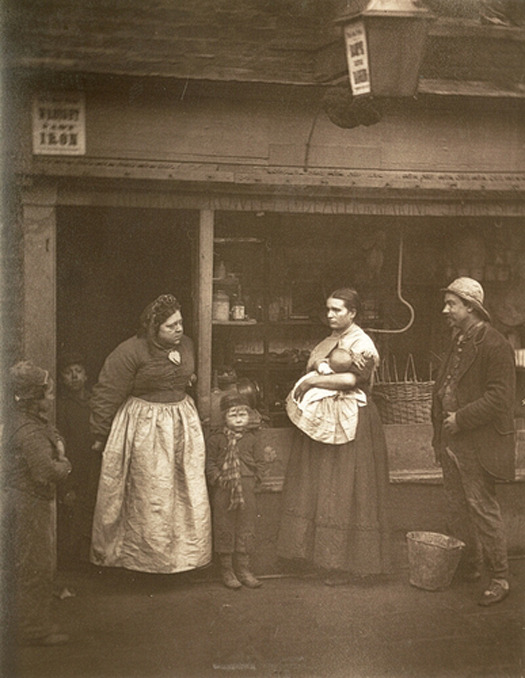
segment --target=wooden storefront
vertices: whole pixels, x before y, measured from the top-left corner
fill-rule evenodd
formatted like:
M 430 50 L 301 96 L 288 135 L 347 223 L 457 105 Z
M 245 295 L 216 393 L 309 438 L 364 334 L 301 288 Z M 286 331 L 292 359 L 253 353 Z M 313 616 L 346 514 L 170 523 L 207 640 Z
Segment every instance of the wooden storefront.
M 60 352 L 75 348 L 84 353 L 93 380 L 108 352 L 135 331 L 141 309 L 158 294 L 170 291 L 180 297 L 187 333 L 194 337 L 198 351 L 198 380 L 195 394 L 202 420 L 209 426 L 220 391 L 231 373 L 257 381 L 261 394 L 260 408 L 270 424 L 264 434 L 278 454 L 261 494 L 260 570 L 275 567 L 272 547 L 279 511 L 279 496 L 291 433 L 282 404 L 289 388 L 303 370 L 308 349 L 327 331 L 322 321 L 323 299 L 333 288 L 349 284 L 357 286 L 365 303 L 361 324 L 371 332 L 391 373 L 403 376 L 410 355 L 420 381 L 432 380 L 447 335 L 440 318 L 442 287 L 457 275 L 471 275 L 483 282 L 495 323 L 520 348 L 525 346 L 525 251 L 522 99 L 481 92 L 438 94 L 438 85 L 417 99 L 385 101 L 379 124 L 346 129 L 334 126 L 318 106 L 324 90 L 319 85 L 254 83 L 82 73 L 19 70 L 12 96 L 10 145 L 13 159 L 11 243 L 15 246 L 20 235 L 20 353 L 52 369 Z M 419 423 L 387 424 L 395 529 L 401 537 L 409 529 L 444 529 L 438 470 L 433 464 L 428 420 Z M 77 155 L 34 153 L 34 101 L 49 93 L 82 93 L 85 109 L 85 152 Z M 518 442 L 518 482 L 500 487 L 512 552 L 524 551 L 525 430 Z M 220 294 L 244 301 L 243 319 L 219 318 L 213 311 Z M 518 401 L 525 397 L 524 377 L 520 371 Z M 518 427 L 523 430 L 524 408 L 516 408 Z

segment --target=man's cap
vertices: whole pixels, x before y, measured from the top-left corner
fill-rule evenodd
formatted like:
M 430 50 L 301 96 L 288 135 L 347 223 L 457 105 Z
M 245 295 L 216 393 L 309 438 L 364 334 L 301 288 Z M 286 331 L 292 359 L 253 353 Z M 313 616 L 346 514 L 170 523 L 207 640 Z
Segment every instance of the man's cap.
M 480 283 L 474 279 L 467 277 L 459 277 L 448 285 L 448 287 L 442 289 L 443 292 L 449 292 L 454 294 L 464 301 L 472 305 L 486 320 L 490 321 L 491 317 L 484 305 L 484 290 Z
M 250 405 L 248 399 L 244 395 L 236 393 L 230 393 L 222 397 L 220 401 L 220 406 L 221 412 L 225 413 L 230 409 L 234 407 L 245 407 L 250 409 Z
M 48 384 L 49 380 L 49 372 L 33 364 L 31 361 L 24 360 L 17 363 L 9 369 L 9 373 L 11 386 L 16 401 L 25 400 L 39 399 L 43 397 L 44 389 Z

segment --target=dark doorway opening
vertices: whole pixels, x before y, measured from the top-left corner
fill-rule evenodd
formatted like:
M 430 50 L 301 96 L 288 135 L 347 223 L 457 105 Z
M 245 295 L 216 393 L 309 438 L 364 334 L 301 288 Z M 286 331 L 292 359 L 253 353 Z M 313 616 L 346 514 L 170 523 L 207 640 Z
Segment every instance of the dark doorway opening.
M 136 332 L 140 314 L 146 305 L 160 294 L 173 293 L 181 301 L 186 333 L 193 336 L 194 305 L 192 295 L 192 265 L 198 222 L 198 213 L 180 210 L 86 207 L 61 207 L 57 214 L 57 353 L 75 351 L 84 355 L 90 380 L 95 380 L 105 358 L 112 349 Z

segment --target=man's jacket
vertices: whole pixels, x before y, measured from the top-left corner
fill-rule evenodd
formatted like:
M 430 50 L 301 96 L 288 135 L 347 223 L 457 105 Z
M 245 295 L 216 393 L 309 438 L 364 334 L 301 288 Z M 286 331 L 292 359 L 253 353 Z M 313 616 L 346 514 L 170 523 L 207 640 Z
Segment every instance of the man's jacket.
M 514 355 L 511 345 L 500 333 L 488 324 L 483 324 L 463 346 L 459 368 L 456 394 L 458 405 L 456 421 L 460 430 L 452 438 L 475 449 L 481 464 L 486 471 L 497 478 L 505 480 L 513 480 L 515 476 L 515 434 L 514 430 L 515 364 Z M 453 343 L 443 362 L 435 383 L 432 409 L 432 420 L 434 429 L 433 446 L 437 451 L 442 448 L 442 428 L 443 414 L 441 401 L 437 396 L 447 375 L 447 368 L 453 348 Z

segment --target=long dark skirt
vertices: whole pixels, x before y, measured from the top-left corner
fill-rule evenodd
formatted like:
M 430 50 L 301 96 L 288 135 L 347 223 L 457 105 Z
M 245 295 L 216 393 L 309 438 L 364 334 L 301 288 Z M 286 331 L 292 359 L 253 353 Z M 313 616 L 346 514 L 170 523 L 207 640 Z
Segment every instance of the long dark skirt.
M 387 497 L 388 493 L 388 469 L 386 444 L 383 428 L 375 405 L 370 400 L 368 405 L 359 409 L 359 418 L 355 440 L 342 445 L 329 445 L 315 442 L 297 429 L 286 472 L 282 501 L 282 516 L 277 549 L 279 556 L 288 559 L 303 559 L 317 567 L 361 574 L 376 574 L 388 572 L 390 568 L 390 558 Z
M 46 636 L 53 631 L 52 618 L 53 585 L 56 568 L 56 500 L 43 499 L 11 488 L 8 495 L 8 526 L 13 558 L 13 578 L 15 583 L 14 610 L 15 622 L 18 638 L 22 642 Z

